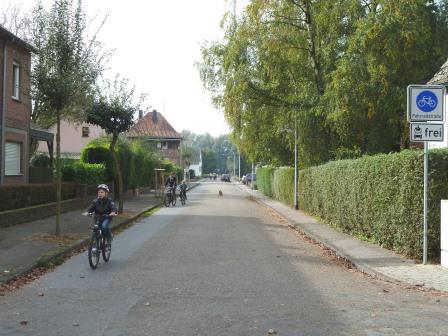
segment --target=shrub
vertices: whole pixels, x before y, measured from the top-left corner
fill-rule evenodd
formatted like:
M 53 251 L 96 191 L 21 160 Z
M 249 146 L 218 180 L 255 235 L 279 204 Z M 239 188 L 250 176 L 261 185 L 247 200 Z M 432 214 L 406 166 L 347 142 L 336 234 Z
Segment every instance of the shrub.
M 62 167 L 62 180 L 90 185 L 96 185 L 100 183 L 103 183 L 108 180 L 107 177 L 106 168 L 104 164 L 91 164 L 79 162 L 73 164 Z
M 299 178 L 299 206 L 311 214 L 317 215 L 332 225 L 352 234 L 368 238 L 385 247 L 418 259 L 422 257 L 423 227 L 423 158 L 421 150 L 407 150 L 400 153 L 366 156 L 356 160 L 335 161 L 318 167 L 312 167 L 301 172 Z M 448 197 L 448 150 L 439 150 L 430 152 L 430 166 L 428 236 L 428 256 L 435 260 L 439 260 L 440 234 L 440 200 Z
M 408 150 L 398 153 L 367 156 L 358 159 L 336 161 L 299 171 L 298 203 L 301 209 L 320 218 L 331 225 L 347 233 L 368 239 L 386 248 L 394 250 L 416 259 L 421 259 L 423 242 L 423 156 L 421 150 Z M 438 261 L 440 257 L 440 199 L 448 199 L 448 149 L 430 151 L 429 170 L 428 236 L 428 258 Z M 294 168 L 277 168 L 273 174 L 270 168 L 266 167 L 257 170 L 258 185 L 262 191 L 268 195 L 270 181 L 272 197 L 293 206 Z
M 256 176 L 258 189 L 266 195 L 272 197 L 273 195 L 272 189 L 275 169 L 274 167 L 261 167 L 256 169 Z
M 31 166 L 36 167 L 46 167 L 44 168 L 50 167 L 50 158 L 48 155 L 41 153 L 42 154 L 37 154 L 32 157 L 31 162 Z

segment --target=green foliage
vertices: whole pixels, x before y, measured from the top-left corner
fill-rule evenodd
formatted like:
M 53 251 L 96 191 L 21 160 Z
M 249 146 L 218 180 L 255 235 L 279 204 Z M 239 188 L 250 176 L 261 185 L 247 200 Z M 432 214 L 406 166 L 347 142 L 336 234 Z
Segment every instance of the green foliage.
M 203 150 L 202 151 L 202 173 L 205 174 L 216 172 L 217 168 L 216 161 L 217 154 L 213 150 L 205 149 Z
M 273 185 L 274 173 L 276 169 L 273 167 L 260 167 L 256 169 L 257 188 L 262 192 L 262 193 L 270 197 L 274 196 L 273 195 Z
M 299 173 L 299 206 L 309 213 L 318 216 L 328 223 L 350 234 L 363 236 L 385 247 L 418 259 L 422 257 L 423 217 L 423 163 L 422 152 L 418 150 L 407 150 L 400 153 L 365 156 L 359 159 L 337 161 L 304 170 Z M 444 150 L 430 151 L 429 214 L 429 257 L 436 261 L 439 257 L 440 238 L 440 200 L 448 198 L 448 151 Z
M 408 84 L 427 82 L 445 59 L 448 52 L 448 21 L 446 17 L 446 1 L 406 0 L 388 1 L 335 0 L 331 1 L 251 0 L 240 18 L 234 18 L 229 12 L 223 21 L 224 37 L 222 41 L 205 44 L 202 49 L 202 60 L 198 67 L 204 86 L 212 93 L 214 104 L 223 109 L 231 130 L 231 138 L 240 152 L 253 161 L 276 165 L 291 165 L 293 158 L 295 121 L 297 121 L 299 157 L 299 163 L 302 168 L 320 164 L 334 158 L 358 157 L 365 154 L 398 151 L 402 143 L 406 147 L 407 127 L 405 120 L 406 102 L 405 92 Z
M 119 137 L 116 148 L 117 154 L 123 175 L 124 190 L 151 185 L 154 183 L 154 169 L 159 165 L 160 159 L 153 151 L 151 146 L 142 141 L 137 140 L 129 142 L 123 137 Z M 109 149 L 110 137 L 106 137 L 95 139 L 83 148 L 81 155 L 81 162 L 92 164 L 103 164 L 106 168 L 104 181 L 110 181 L 114 180 L 114 172 L 112 159 Z M 175 169 L 174 165 L 169 161 L 161 165 L 170 171 Z
M 100 183 L 105 183 L 108 179 L 106 168 L 104 164 L 92 164 L 80 162 L 77 162 L 70 165 L 67 165 L 62 168 L 62 181 L 73 182 L 90 185 L 97 185 Z
M 189 172 L 189 176 L 192 180 L 193 179 L 196 177 L 195 174 L 195 170 L 191 169 L 187 172 Z
M 272 193 L 274 198 L 283 202 L 293 207 L 294 199 L 294 169 L 290 167 L 281 167 L 276 169 L 273 175 Z M 258 181 L 258 175 L 257 178 Z
M 44 154 L 37 154 L 33 156 L 31 160 L 31 166 L 36 167 L 50 167 L 50 159 L 48 155 Z

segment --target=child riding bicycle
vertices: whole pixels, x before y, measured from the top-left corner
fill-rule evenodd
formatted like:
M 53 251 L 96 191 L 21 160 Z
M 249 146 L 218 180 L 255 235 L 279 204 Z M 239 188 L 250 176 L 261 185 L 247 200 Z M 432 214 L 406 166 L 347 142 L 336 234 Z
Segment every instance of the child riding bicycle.
M 117 216 L 117 209 L 115 204 L 108 196 L 109 191 L 109 187 L 105 184 L 101 184 L 97 186 L 97 199 L 93 200 L 87 211 L 90 214 L 94 214 L 100 221 L 101 229 L 110 245 L 112 237 L 109 227 L 113 216 Z

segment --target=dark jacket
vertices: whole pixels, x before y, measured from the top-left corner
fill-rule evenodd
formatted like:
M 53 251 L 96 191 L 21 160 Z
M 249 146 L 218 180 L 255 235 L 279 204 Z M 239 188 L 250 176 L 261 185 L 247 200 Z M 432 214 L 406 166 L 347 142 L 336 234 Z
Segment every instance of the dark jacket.
M 108 215 L 113 212 L 117 213 L 117 208 L 114 202 L 110 199 L 106 197 L 105 197 L 101 199 L 99 198 L 95 198 L 97 199 L 93 200 L 87 211 L 89 213 L 93 213 L 97 216 L 102 217 L 105 215 Z
M 177 185 L 177 181 L 176 177 L 170 176 L 169 176 L 166 181 L 165 186 L 169 186 L 168 185 L 171 187 L 174 187 L 174 189 Z

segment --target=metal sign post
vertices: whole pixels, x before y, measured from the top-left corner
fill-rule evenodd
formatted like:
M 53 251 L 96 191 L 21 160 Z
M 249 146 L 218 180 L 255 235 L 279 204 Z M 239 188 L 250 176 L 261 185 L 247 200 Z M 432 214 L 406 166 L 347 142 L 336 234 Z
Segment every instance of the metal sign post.
M 428 228 L 427 217 L 428 209 L 428 201 L 427 197 L 428 193 L 428 144 L 426 140 L 424 143 L 424 198 L 423 202 L 424 208 L 424 223 L 423 246 L 423 264 L 427 264 L 427 244 Z
M 443 141 L 444 125 L 434 123 L 434 121 L 444 121 L 445 117 L 445 87 L 438 85 L 409 85 L 407 92 L 408 121 L 411 123 L 410 128 L 410 140 L 414 142 L 424 142 L 424 179 L 423 202 L 423 264 L 427 264 L 428 228 L 428 188 L 429 184 L 428 177 L 428 141 Z

